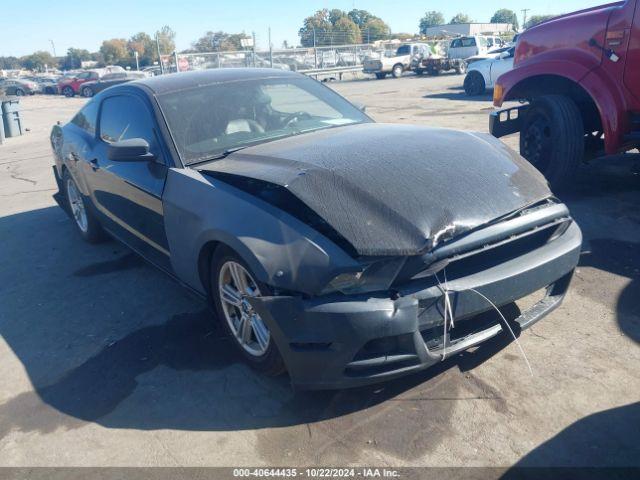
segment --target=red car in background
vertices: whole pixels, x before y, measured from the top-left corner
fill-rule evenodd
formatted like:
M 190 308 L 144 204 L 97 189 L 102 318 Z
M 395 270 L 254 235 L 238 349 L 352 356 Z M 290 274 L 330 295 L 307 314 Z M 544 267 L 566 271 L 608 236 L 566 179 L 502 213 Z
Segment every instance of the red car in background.
M 80 92 L 80 86 L 84 83 L 90 81 L 96 81 L 101 77 L 97 71 L 85 71 L 71 77 L 63 77 L 58 83 L 58 91 L 67 97 L 72 97 Z

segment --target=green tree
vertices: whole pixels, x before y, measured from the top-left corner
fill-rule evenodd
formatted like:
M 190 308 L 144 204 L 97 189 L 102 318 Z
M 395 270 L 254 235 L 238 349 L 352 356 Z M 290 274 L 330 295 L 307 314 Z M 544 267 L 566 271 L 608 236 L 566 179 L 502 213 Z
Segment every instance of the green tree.
M 47 68 L 55 67 L 57 63 L 50 53 L 46 51 L 37 51 L 30 55 L 23 57 L 21 60 L 23 67 L 29 70 L 38 71 L 43 71 Z
M 524 28 L 527 29 L 535 26 L 546 21 L 556 17 L 558 15 L 535 15 L 531 17 L 530 17 L 524 25 Z
M 340 44 L 358 44 L 362 42 L 361 32 L 359 27 L 346 15 L 338 19 L 333 26 L 334 37 L 333 42 Z
M 313 15 L 304 19 L 303 26 L 299 31 L 302 46 L 307 47 L 314 46 L 314 41 L 316 46 L 327 45 L 331 43 L 330 35 L 333 27 L 329 19 L 329 10 L 323 9 L 318 11 Z
M 144 32 L 139 32 L 130 38 L 127 43 L 127 50 L 132 53 L 137 51 L 139 65 L 144 67 L 145 66 L 152 65 L 157 56 L 155 43 L 151 36 Z
M 21 66 L 20 60 L 16 57 L 10 56 L 8 57 L 0 57 L 0 69 L 19 69 Z
M 72 47 L 67 50 L 67 55 L 62 59 L 61 64 L 62 69 L 67 70 L 76 69 L 81 68 L 81 61 L 91 60 L 92 56 L 88 50 L 84 49 L 78 49 Z
M 361 31 L 362 37 L 364 42 L 369 43 L 374 42 L 379 40 L 388 39 L 390 34 L 390 28 L 382 19 L 378 18 L 371 18 L 365 24 Z
M 112 39 L 103 41 L 100 50 L 103 60 L 107 65 L 116 64 L 130 64 L 131 60 L 131 56 L 127 49 L 127 41 L 124 39 Z
M 492 23 L 505 23 L 512 24 L 514 31 L 519 31 L 519 23 L 517 15 L 514 11 L 504 8 L 499 10 L 495 12 L 490 21 Z
M 202 37 L 192 44 L 192 48 L 197 52 L 226 51 L 237 51 L 242 49 L 241 43 L 241 39 L 247 36 L 245 33 L 231 34 L 221 31 L 214 32 L 212 31 L 207 31 Z
M 175 38 L 176 34 L 169 26 L 165 25 L 160 30 L 156 32 L 157 39 L 160 47 L 160 51 L 162 55 L 170 54 L 175 51 Z
M 453 17 L 449 23 L 450 24 L 466 24 L 471 23 L 474 21 L 466 14 L 462 13 L 458 13 Z
M 427 11 L 420 21 L 419 26 L 419 32 L 423 35 L 427 33 L 427 28 L 435 26 L 442 25 L 446 22 L 442 13 L 438 11 Z
M 347 15 L 358 27 L 362 30 L 365 25 L 372 19 L 380 19 L 366 10 L 354 9 L 349 11 Z

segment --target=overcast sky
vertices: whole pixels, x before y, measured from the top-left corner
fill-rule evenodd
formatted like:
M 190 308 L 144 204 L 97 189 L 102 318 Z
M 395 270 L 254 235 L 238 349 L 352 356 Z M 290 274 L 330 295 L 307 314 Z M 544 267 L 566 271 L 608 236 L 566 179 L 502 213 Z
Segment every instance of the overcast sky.
M 222 30 L 230 33 L 255 31 L 258 45 L 264 47 L 268 46 L 268 28 L 271 27 L 273 44 L 277 49 L 285 39 L 292 45 L 299 43 L 297 32 L 305 17 L 322 8 L 349 10 L 355 8 L 368 10 L 386 21 L 394 32 L 417 32 L 419 19 L 426 10 L 441 10 L 447 21 L 458 12 L 468 13 L 476 22 L 486 22 L 498 8 L 508 8 L 517 11 L 522 22 L 522 8 L 530 8 L 528 15 L 564 13 L 604 3 L 603 1 L 579 0 L 550 1 L 546 0 L 481 0 L 456 0 L 433 2 L 410 0 L 391 1 L 377 0 L 249 0 L 239 1 L 193 0 L 172 1 L 158 0 L 109 0 L 102 2 L 32 0 L 18 3 L 16 13 L 4 15 L 0 29 L 0 56 L 21 56 L 37 50 L 53 50 L 51 39 L 54 43 L 57 56 L 63 55 L 69 47 L 84 48 L 93 52 L 98 50 L 103 39 L 126 38 L 139 31 L 152 33 L 167 23 L 177 34 L 176 41 L 178 49 L 186 49 L 207 30 Z

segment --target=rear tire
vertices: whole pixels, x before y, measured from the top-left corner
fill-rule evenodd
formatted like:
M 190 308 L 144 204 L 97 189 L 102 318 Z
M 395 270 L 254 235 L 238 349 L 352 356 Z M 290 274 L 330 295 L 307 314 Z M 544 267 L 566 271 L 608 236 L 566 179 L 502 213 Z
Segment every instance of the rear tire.
M 480 72 L 476 71 L 470 71 L 466 76 L 464 82 L 464 87 L 465 93 L 469 96 L 478 96 L 484 94 L 486 89 L 486 86 L 484 78 Z
M 566 96 L 558 95 L 550 95 L 537 98 L 531 104 L 523 121 L 520 139 L 520 154 L 536 167 L 547 179 L 554 190 L 560 190 L 569 186 L 579 165 L 583 161 L 585 152 L 585 141 L 583 121 L 580 111 L 574 101 Z
M 403 65 L 399 64 L 396 64 L 393 68 L 392 72 L 392 76 L 395 78 L 399 78 L 402 76 L 404 69 Z
M 273 338 L 266 326 L 245 300 L 239 301 L 239 306 L 234 306 L 228 301 L 223 300 L 222 287 L 227 287 L 225 298 L 236 298 L 240 296 L 267 296 L 272 295 L 271 289 L 266 285 L 258 281 L 248 266 L 237 254 L 227 247 L 220 247 L 215 250 L 211 263 L 210 275 L 211 295 L 218 319 L 238 351 L 246 362 L 253 368 L 268 376 L 278 376 L 286 371 L 285 365 Z M 244 322 L 248 322 L 248 335 L 244 337 L 241 332 Z M 241 288 L 235 288 L 236 283 L 245 283 L 246 287 L 242 293 Z M 244 280 L 239 282 L 235 280 L 244 276 Z M 267 339 L 265 343 L 265 332 Z M 248 339 L 244 341 L 241 337 Z
M 380 80 L 385 79 L 387 75 L 388 74 L 381 72 L 377 72 L 379 73 L 375 73 L 376 78 Z
M 85 198 L 82 194 L 68 170 L 65 169 L 62 178 L 62 183 L 68 211 L 78 231 L 85 241 L 92 243 L 98 243 L 106 239 L 106 235 L 99 222 L 90 209 Z
M 64 96 L 69 98 L 74 97 L 75 93 L 72 87 L 68 86 L 63 88 L 62 93 Z
M 466 62 L 462 61 L 459 63 L 458 63 L 455 69 L 457 73 L 457 74 L 462 75 L 466 73 L 467 71 L 467 66 Z
M 15 95 L 18 96 L 24 96 L 25 94 L 24 90 L 23 90 L 19 88 L 17 88 L 15 92 Z

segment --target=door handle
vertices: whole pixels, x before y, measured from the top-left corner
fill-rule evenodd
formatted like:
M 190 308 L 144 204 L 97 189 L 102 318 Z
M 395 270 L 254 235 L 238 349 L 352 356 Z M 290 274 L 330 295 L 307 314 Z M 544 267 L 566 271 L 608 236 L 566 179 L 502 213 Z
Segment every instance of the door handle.
M 100 168 L 97 157 L 93 159 L 89 161 L 91 162 L 89 162 L 93 171 L 95 171 L 99 169 Z

